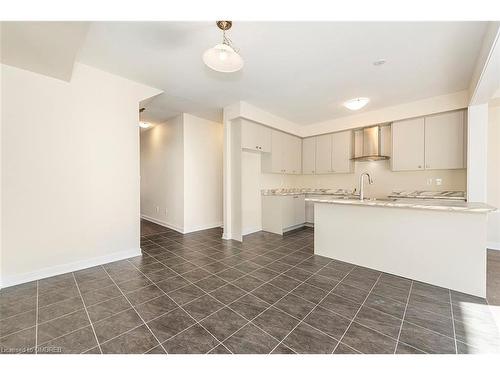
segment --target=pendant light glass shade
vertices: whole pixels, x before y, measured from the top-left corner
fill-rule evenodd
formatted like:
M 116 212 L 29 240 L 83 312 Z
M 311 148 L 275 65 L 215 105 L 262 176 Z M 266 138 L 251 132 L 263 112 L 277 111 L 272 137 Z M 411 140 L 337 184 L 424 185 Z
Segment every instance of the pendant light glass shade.
M 226 44 L 218 44 L 212 48 L 208 49 L 203 55 L 203 60 L 206 65 L 210 68 L 216 71 L 221 72 L 228 73 L 235 72 L 239 70 L 244 66 L 244 62 L 240 55 L 230 46 Z

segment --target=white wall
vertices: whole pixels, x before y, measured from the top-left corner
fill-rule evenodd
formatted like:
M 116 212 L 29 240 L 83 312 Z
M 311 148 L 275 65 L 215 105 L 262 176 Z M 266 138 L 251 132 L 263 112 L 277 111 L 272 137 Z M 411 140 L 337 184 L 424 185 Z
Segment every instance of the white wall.
M 184 141 L 183 114 L 146 130 L 142 130 L 140 136 L 140 162 L 141 184 L 141 216 L 180 231 L 184 230 Z
M 372 125 L 399 120 L 455 110 L 464 108 L 468 106 L 468 90 L 462 91 L 441 96 L 431 97 L 416 101 L 370 111 L 363 111 L 347 116 L 305 126 L 302 131 L 302 136 L 309 136 Z
M 487 198 L 487 155 L 488 133 L 488 103 L 483 104 L 473 105 L 468 107 L 467 145 L 467 200 L 473 202 L 486 202 Z
M 299 187 L 310 188 L 334 188 L 353 189 L 358 187 L 360 174 L 368 171 L 374 180 L 374 184 L 370 185 L 365 182 L 365 195 L 369 197 L 384 197 L 394 190 L 455 190 L 464 191 L 466 187 L 466 170 L 435 170 L 423 171 L 391 172 L 390 161 L 377 161 L 375 162 L 355 162 L 354 173 L 348 174 L 314 175 L 304 175 L 299 178 L 297 182 Z M 441 186 L 436 185 L 436 178 L 443 180 Z
M 489 112 L 488 141 L 487 180 L 487 203 L 500 209 L 500 102 L 498 102 L 494 105 L 490 105 Z M 498 211 L 489 214 L 488 221 L 488 247 L 500 250 L 500 212 Z
M 188 114 L 184 114 L 184 231 L 189 232 L 209 228 L 222 226 L 222 163 L 223 133 L 222 124 L 210 121 Z
M 183 114 L 168 121 L 141 132 L 141 217 L 184 233 L 221 226 L 222 222 L 222 151 L 223 145 L 222 124 L 210 121 L 188 114 Z
M 2 285 L 6 286 L 139 254 L 139 169 L 138 102 L 161 91 L 76 63 L 71 83 L 65 82 L 5 65 L 1 66 L 2 74 Z

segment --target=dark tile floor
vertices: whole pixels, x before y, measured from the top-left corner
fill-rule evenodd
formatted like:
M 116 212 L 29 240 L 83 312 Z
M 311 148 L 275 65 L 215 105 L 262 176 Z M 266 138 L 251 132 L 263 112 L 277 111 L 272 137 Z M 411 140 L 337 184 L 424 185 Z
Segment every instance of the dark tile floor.
M 141 242 L 142 256 L 8 288 L 0 291 L 0 348 L 1 352 L 56 353 L 233 353 L 462 353 L 500 352 L 500 336 L 486 300 L 326 258 L 313 255 L 313 230 L 303 229 L 283 237 L 261 232 L 246 237 L 243 243 L 222 240 L 220 228 L 184 235 L 144 222 Z

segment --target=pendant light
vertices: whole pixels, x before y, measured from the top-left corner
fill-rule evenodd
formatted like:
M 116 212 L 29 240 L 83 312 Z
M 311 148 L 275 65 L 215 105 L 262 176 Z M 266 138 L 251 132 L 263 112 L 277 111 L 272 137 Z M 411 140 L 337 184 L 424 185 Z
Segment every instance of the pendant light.
M 242 68 L 244 64 L 244 61 L 238 53 L 239 51 L 233 47 L 231 40 L 226 35 L 226 31 L 230 29 L 232 25 L 232 21 L 217 21 L 216 24 L 223 33 L 222 43 L 215 46 L 205 51 L 203 58 L 204 63 L 210 68 L 216 71 L 226 73 L 236 72 Z

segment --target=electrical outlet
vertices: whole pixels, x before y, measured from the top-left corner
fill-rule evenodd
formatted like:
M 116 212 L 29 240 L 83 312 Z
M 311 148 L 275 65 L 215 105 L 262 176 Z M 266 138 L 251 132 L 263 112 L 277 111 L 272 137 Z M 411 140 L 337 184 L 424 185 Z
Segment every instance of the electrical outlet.
M 433 179 L 432 178 L 428 178 L 427 181 L 427 185 L 432 185 L 433 181 Z
M 155 207 L 155 212 L 158 213 L 160 212 L 160 207 L 158 206 Z
M 440 178 L 436 178 L 435 181 L 437 186 L 443 185 L 442 184 L 442 179 Z
M 164 213 L 165 217 L 166 216 L 168 215 L 168 211 L 167 208 L 165 208 Z

